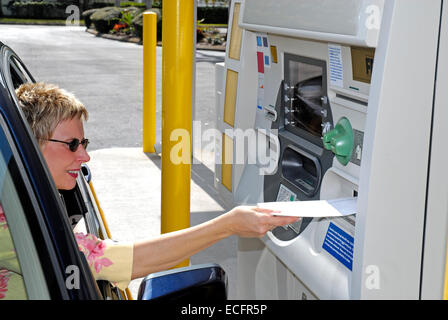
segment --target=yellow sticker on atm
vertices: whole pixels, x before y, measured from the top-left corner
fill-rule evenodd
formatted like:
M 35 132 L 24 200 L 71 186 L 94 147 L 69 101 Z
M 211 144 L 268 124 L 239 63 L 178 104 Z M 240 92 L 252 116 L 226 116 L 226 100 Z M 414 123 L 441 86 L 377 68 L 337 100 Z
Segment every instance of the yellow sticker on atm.
M 370 84 L 373 68 L 375 49 L 373 48 L 351 47 L 351 54 L 352 66 L 353 80 L 354 80 Z
M 278 63 L 277 52 L 277 47 L 272 45 L 271 44 L 270 48 L 272 60 L 272 63 Z

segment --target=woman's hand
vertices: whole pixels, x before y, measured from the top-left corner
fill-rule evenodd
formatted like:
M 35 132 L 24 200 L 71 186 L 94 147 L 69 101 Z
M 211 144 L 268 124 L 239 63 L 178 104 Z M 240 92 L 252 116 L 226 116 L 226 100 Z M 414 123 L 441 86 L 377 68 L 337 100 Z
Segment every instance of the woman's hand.
M 241 237 L 256 237 L 261 238 L 269 231 L 277 227 L 293 223 L 299 220 L 299 217 L 281 216 L 275 216 L 274 214 L 279 211 L 274 211 L 269 209 L 265 209 L 254 206 L 238 206 L 233 209 L 222 216 L 223 220 L 226 220 L 226 225 L 230 234 L 235 234 Z

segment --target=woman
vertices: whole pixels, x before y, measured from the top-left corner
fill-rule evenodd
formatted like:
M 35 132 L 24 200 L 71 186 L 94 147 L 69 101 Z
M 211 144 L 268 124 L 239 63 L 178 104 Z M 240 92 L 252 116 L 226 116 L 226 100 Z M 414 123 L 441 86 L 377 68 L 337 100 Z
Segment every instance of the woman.
M 127 288 L 130 280 L 172 267 L 196 253 L 231 235 L 237 235 L 241 237 L 262 237 L 268 231 L 275 227 L 292 223 L 299 219 L 295 217 L 272 216 L 272 211 L 254 207 L 240 206 L 216 218 L 196 226 L 162 235 L 158 237 L 133 243 L 117 243 L 110 240 L 100 240 L 91 234 L 75 233 L 76 239 L 81 250 L 86 256 L 96 280 L 109 280 L 121 289 Z M 88 114 L 83 104 L 70 93 L 54 85 L 43 83 L 27 83 L 19 87 L 16 92 L 19 103 L 37 140 L 56 186 L 60 190 L 74 189 L 82 163 L 90 161 L 90 157 L 86 151 L 88 140 L 84 138 L 83 121 L 87 121 Z

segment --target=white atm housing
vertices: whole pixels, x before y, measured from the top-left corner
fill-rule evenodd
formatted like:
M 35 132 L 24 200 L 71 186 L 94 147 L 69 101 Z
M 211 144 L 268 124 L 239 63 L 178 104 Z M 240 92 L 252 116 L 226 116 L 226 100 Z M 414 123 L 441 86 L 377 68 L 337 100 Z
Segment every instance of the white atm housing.
M 444 0 L 233 0 L 231 4 L 225 63 L 216 66 L 217 127 L 222 133 L 216 147 L 215 185 L 229 205 L 254 204 L 267 201 L 331 199 L 357 197 L 357 215 L 344 218 L 304 220 L 299 224 L 277 229 L 262 239 L 239 239 L 238 264 L 238 299 L 441 299 L 444 295 L 446 274 L 448 195 L 447 149 L 443 142 L 443 119 L 448 119 L 447 95 L 448 75 L 448 6 Z M 348 119 L 352 127 L 354 143 L 349 163 L 343 165 L 331 152 L 323 147 L 322 137 L 343 118 Z M 313 102 L 303 109 L 303 99 Z

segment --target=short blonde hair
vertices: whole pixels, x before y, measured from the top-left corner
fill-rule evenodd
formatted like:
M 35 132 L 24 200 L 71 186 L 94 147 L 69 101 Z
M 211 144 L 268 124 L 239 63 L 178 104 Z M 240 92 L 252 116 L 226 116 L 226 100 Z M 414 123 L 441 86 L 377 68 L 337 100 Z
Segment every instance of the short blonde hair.
M 39 83 L 27 83 L 23 84 L 15 91 L 21 108 L 24 113 L 29 124 L 39 144 L 42 145 L 44 141 L 51 138 L 55 129 L 60 122 L 76 118 L 87 121 L 88 117 L 88 112 L 82 103 L 71 93 L 53 84 L 41 82 Z

